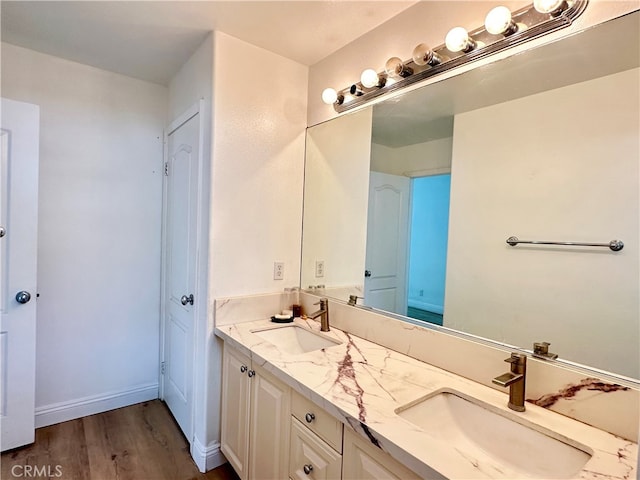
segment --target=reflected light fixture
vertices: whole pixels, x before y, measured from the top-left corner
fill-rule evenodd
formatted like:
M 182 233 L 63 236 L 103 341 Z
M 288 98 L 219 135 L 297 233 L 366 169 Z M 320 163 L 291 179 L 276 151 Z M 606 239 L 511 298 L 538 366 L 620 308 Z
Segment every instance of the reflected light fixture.
M 477 44 L 469 35 L 468 31 L 462 27 L 454 27 L 446 34 L 445 43 L 447 49 L 452 52 L 461 52 L 467 53 L 474 49 Z
M 370 100 L 387 93 L 395 91 L 487 57 L 496 53 L 569 26 L 583 13 L 590 0 L 531 0 L 531 4 L 513 12 L 505 6 L 497 6 L 491 9 L 486 16 L 483 25 L 469 31 L 462 27 L 456 27 L 450 30 L 446 36 L 444 44 L 432 48 L 425 43 L 421 43 L 414 48 L 410 59 L 405 61 L 395 56 L 387 60 L 382 73 L 371 68 L 361 72 L 360 81 L 341 90 L 325 89 L 322 93 L 323 102 L 332 106 L 336 112 L 341 113 L 364 104 Z
M 492 9 L 487 15 L 485 19 L 485 29 L 490 33 L 494 35 L 499 35 L 501 34 L 505 36 L 515 33 L 519 28 L 513 20 L 511 11 L 506 6 L 499 6 Z
M 404 78 L 409 76 L 413 73 L 413 69 L 406 66 L 400 58 L 396 57 L 391 57 L 393 58 L 388 59 L 385 65 L 385 71 L 387 75 L 393 78 Z
M 534 0 L 533 4 L 536 11 L 545 14 L 555 15 L 559 15 L 564 9 L 568 7 L 566 0 Z
M 372 88 L 376 87 L 380 88 L 384 86 L 386 82 L 386 78 L 379 75 L 375 70 L 371 69 L 366 69 L 362 72 L 360 80 L 363 87 L 368 88 Z
M 415 47 L 412 53 L 412 57 L 413 61 L 416 65 L 423 66 L 427 65 L 434 66 L 440 64 L 443 59 L 436 53 L 425 43 L 421 43 Z

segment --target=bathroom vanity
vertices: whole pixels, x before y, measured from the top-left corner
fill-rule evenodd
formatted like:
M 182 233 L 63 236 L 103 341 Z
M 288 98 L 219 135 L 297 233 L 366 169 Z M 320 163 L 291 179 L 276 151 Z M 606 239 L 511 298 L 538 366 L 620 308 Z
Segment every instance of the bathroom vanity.
M 332 326 L 330 332 L 321 332 L 318 321 L 297 319 L 291 324 L 275 324 L 265 319 L 217 326 L 216 335 L 224 341 L 222 399 L 222 451 L 242 478 L 324 478 L 328 479 L 397 478 L 634 478 L 639 447 L 636 443 L 528 402 L 525 412 L 518 413 L 507 408 L 507 394 L 393 350 Z M 506 368 L 496 362 L 497 369 Z

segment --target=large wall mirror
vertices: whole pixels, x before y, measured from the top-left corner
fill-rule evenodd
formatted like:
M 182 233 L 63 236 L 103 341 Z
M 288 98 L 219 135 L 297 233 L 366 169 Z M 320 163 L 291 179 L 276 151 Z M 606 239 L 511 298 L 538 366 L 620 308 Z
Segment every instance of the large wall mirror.
M 547 341 L 563 361 L 581 364 L 633 379 L 639 379 L 640 313 L 640 224 L 640 124 L 639 11 L 556 41 L 431 84 L 367 108 L 309 128 L 307 138 L 301 288 L 347 302 L 350 294 L 359 296 L 358 305 L 393 313 L 413 322 L 463 332 L 529 350 L 535 342 Z M 617 238 L 625 243 L 618 253 L 602 247 L 506 244 L 509 236 L 530 240 L 606 243 Z

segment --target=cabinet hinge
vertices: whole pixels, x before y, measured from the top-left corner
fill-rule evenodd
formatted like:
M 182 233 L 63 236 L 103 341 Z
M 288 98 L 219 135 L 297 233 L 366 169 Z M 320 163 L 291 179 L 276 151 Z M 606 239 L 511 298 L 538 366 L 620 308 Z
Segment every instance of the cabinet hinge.
M 168 162 L 165 162 L 164 165 L 164 174 L 165 176 L 169 176 L 169 166 Z
M 162 375 L 164 375 L 165 374 L 166 362 L 162 361 L 164 362 L 161 362 L 160 369 Z

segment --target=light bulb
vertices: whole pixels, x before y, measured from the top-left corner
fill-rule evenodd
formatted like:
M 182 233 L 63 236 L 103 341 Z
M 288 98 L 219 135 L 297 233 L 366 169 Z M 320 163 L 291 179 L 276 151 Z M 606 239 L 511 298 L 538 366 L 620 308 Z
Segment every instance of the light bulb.
M 361 84 L 366 88 L 372 88 L 377 86 L 380 87 L 384 86 L 384 79 L 381 79 L 376 71 L 372 69 L 367 69 L 362 72 L 361 77 Z
M 337 102 L 338 98 L 338 95 L 335 89 L 331 88 L 326 88 L 322 93 L 322 101 L 326 104 L 331 105 Z
M 496 35 L 502 34 L 506 36 L 513 33 L 517 30 L 517 26 L 513 21 L 511 12 L 506 6 L 499 6 L 492 9 L 487 15 L 485 19 L 485 28 L 487 32 Z
M 388 59 L 385 65 L 385 71 L 387 75 L 394 78 L 401 77 L 407 77 L 413 73 L 412 69 L 404 65 L 401 59 L 397 57 L 393 57 Z
M 468 52 L 475 48 L 476 44 L 469 36 L 467 30 L 462 27 L 455 27 L 448 32 L 445 39 L 445 44 L 447 49 L 452 52 L 460 52 L 458 51 Z
M 548 14 L 558 14 L 563 10 L 566 5 L 566 0 L 534 0 L 533 4 L 535 9 L 536 10 L 541 13 Z
M 432 50 L 427 44 L 421 43 L 415 47 L 412 54 L 412 58 L 415 64 L 421 66 L 427 65 L 433 66 L 441 63 L 441 57 Z

